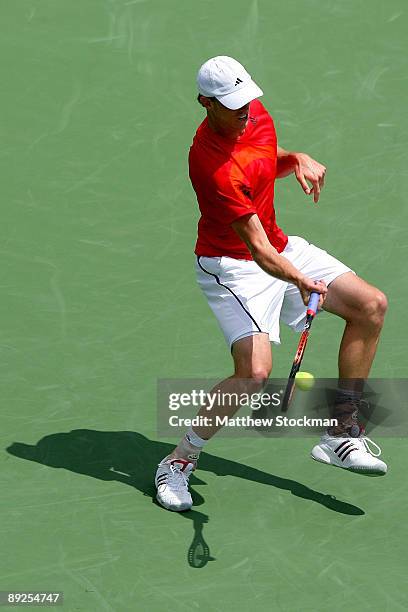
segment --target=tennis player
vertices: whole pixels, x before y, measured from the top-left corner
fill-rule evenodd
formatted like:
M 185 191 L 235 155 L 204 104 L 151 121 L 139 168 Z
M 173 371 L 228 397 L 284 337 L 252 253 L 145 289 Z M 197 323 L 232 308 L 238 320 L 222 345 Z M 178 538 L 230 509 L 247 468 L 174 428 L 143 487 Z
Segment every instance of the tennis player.
M 297 332 L 303 329 L 306 307 L 311 291 L 320 292 L 320 306 L 326 311 L 342 318 L 346 323 L 339 351 L 339 387 L 332 416 L 337 417 L 338 425 L 325 432 L 310 454 L 315 460 L 362 474 L 383 475 L 388 467 L 378 457 L 380 450 L 374 451 L 358 422 L 358 411 L 362 394 L 361 382 L 368 377 L 375 354 L 387 307 L 386 295 L 359 277 L 348 267 L 326 252 L 299 236 L 287 236 L 276 223 L 274 207 L 274 180 L 294 174 L 303 191 L 318 203 L 327 168 L 306 154 L 287 151 L 278 146 L 273 120 L 259 99 L 264 94 L 242 65 L 230 57 L 218 56 L 206 61 L 197 72 L 198 100 L 207 113 L 195 135 L 189 157 L 190 178 L 197 197 L 201 215 L 195 252 L 197 280 L 223 332 L 234 362 L 234 373 L 211 391 L 221 393 L 253 393 L 262 389 L 272 369 L 271 342 L 280 344 L 279 327 L 281 320 Z M 190 509 L 193 504 L 187 483 L 203 448 L 219 428 L 215 425 L 190 428 L 173 452 L 159 464 L 156 475 L 157 501 L 168 510 L 181 511 Z M 239 406 L 217 405 L 212 408 L 212 416 L 232 416 Z M 208 415 L 206 407 L 201 406 L 198 416 Z

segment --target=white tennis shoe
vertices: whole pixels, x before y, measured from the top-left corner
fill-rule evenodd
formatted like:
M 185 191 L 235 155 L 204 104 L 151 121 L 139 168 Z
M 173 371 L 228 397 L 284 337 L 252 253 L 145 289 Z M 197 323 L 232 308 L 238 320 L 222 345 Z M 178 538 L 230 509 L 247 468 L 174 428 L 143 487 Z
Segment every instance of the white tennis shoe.
M 339 436 L 331 436 L 327 433 L 322 436 L 319 444 L 314 447 L 311 452 L 311 457 L 317 461 L 369 476 L 378 476 L 385 475 L 387 471 L 387 466 L 383 461 L 378 458 L 381 454 L 381 450 L 379 446 L 362 433 L 357 437 Z
M 156 500 L 164 507 L 169 510 L 179 512 L 191 509 L 193 502 L 188 487 L 188 481 L 191 474 L 195 467 L 195 463 L 182 459 L 165 460 L 158 465 L 155 478 L 155 483 L 157 490 Z

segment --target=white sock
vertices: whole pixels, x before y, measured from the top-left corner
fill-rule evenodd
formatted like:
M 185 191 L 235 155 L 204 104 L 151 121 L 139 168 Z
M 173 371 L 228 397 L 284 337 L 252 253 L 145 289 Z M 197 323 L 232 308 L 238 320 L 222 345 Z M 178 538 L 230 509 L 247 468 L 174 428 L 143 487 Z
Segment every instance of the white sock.
M 174 459 L 175 458 L 179 458 L 186 459 L 194 463 L 198 461 L 199 456 L 202 449 L 208 440 L 205 440 L 201 438 L 195 433 L 191 427 L 190 427 L 178 445 L 171 454 L 168 458 Z
M 199 448 L 202 449 L 204 446 L 208 441 L 208 440 L 203 439 L 196 434 L 192 428 L 191 426 L 187 431 L 185 435 L 185 437 L 189 443 Z

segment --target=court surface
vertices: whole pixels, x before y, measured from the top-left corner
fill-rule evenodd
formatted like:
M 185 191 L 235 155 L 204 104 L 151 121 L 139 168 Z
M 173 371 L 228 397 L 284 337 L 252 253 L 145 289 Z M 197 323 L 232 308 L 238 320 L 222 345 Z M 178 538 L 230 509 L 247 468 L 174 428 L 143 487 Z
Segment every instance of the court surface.
M 265 91 L 264 102 L 274 117 L 281 146 L 307 152 L 328 166 L 326 186 L 318 206 L 312 206 L 292 177 L 277 184 L 276 205 L 279 223 L 288 234 L 300 234 L 336 255 L 388 295 L 390 307 L 373 374 L 381 378 L 407 376 L 405 325 L 407 236 L 406 3 L 401 0 L 288 1 L 94 0 L 21 0 L 0 4 L 2 221 L 1 249 L 1 367 L 2 393 L 1 462 L 1 547 L 0 590 L 63 590 L 66 612 L 135 611 L 342 611 L 348 608 L 384 612 L 406 610 L 406 439 L 376 438 L 391 469 L 384 479 L 369 479 L 316 464 L 307 457 L 314 440 L 213 440 L 192 482 L 196 504 L 194 511 L 180 515 L 166 512 L 152 502 L 154 466 L 175 440 L 156 438 L 156 384 L 157 378 L 224 377 L 230 374 L 230 358 L 216 324 L 194 281 L 193 254 L 198 209 L 187 176 L 187 151 L 203 112 L 195 100 L 195 72 L 200 63 L 217 54 L 231 55 L 244 63 Z M 315 323 L 304 367 L 322 378 L 336 376 L 336 349 L 343 325 L 327 315 Z M 274 376 L 287 375 L 297 336 L 283 329 L 283 345 L 274 351 Z

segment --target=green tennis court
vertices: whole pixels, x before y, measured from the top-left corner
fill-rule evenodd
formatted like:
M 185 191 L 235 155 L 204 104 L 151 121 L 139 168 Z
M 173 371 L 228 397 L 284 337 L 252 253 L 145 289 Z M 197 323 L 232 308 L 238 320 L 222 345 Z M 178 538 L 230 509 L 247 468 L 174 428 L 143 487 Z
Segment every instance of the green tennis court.
M 263 100 L 273 117 L 282 147 L 305 151 L 328 166 L 326 185 L 317 208 L 306 199 L 292 177 L 279 182 L 275 199 L 279 223 L 287 233 L 301 235 L 327 249 L 388 295 L 389 311 L 372 374 L 380 379 L 407 376 L 405 325 L 407 238 L 407 148 L 406 3 L 402 0 L 288 0 L 180 1 L 168 0 L 4 0 L 0 7 L 2 217 L 1 274 L 2 425 L 1 429 L 2 539 L 0 591 L 63 591 L 66 612 L 255 611 L 268 609 L 286 612 L 357 609 L 377 612 L 407 610 L 405 438 L 377 438 L 391 469 L 385 478 L 369 479 L 319 465 L 308 459 L 312 439 L 213 439 L 192 481 L 195 509 L 184 514 L 166 512 L 152 502 L 154 466 L 174 444 L 174 439 L 158 440 L 156 426 L 156 383 L 159 378 L 223 378 L 230 374 L 231 361 L 218 327 L 195 283 L 193 251 L 199 210 L 187 175 L 187 151 L 203 113 L 196 101 L 195 74 L 200 64 L 212 55 L 229 54 L 245 64 L 265 91 Z M 334 377 L 342 323 L 327 315 L 315 324 L 305 364 L 318 377 Z M 297 337 L 283 328 L 281 347 L 274 349 L 274 376 L 286 377 Z

